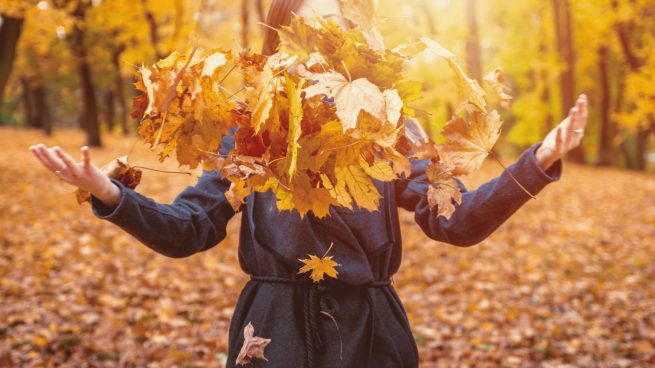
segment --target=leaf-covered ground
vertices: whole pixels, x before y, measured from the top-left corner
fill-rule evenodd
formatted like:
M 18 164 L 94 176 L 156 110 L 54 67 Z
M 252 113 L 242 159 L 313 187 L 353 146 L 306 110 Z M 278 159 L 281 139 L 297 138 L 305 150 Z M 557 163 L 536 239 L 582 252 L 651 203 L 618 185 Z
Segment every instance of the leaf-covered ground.
M 547 188 L 488 239 L 473 248 L 459 248 L 429 240 L 419 229 L 410 213 L 402 212 L 405 253 L 401 272 L 393 279 L 407 309 L 425 367 L 537 367 L 616 367 L 655 366 L 655 176 L 617 170 L 575 166 L 566 162 L 562 181 Z M 232 219 L 226 240 L 215 248 L 186 259 L 168 259 L 153 252 L 116 227 L 93 216 L 87 203 L 78 207 L 71 188 L 46 171 L 27 149 L 31 143 L 59 144 L 77 157 L 84 138 L 79 132 L 59 131 L 51 138 L 43 138 L 39 132 L 0 128 L 4 143 L 0 152 L 0 367 L 38 367 L 55 365 L 65 367 L 214 367 L 224 365 L 228 323 L 239 292 L 246 279 L 239 268 L 236 257 L 239 218 Z M 195 176 L 175 175 L 145 171 L 139 191 L 166 204 L 185 187 L 196 182 Z M 95 163 L 102 163 L 127 153 L 136 139 L 105 135 L 107 148 L 91 152 Z M 175 170 L 174 165 L 158 165 L 155 154 L 138 142 L 131 156 L 130 164 Z M 497 165 L 489 162 L 481 172 L 464 181 L 472 188 L 502 171 Z

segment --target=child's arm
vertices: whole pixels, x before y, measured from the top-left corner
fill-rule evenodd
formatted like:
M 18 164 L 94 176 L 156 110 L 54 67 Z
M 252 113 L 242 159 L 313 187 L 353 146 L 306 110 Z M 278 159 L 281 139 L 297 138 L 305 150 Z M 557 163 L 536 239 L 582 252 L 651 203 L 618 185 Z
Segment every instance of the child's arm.
M 235 213 L 224 195 L 230 184 L 227 180 L 221 178 L 217 172 L 205 170 L 197 183 L 184 189 L 171 204 L 162 204 L 127 187 L 115 179 L 110 179 L 120 190 L 120 197 L 117 205 L 113 207 L 108 206 L 92 194 L 90 201 L 93 213 L 98 217 L 112 222 L 158 253 L 171 257 L 178 258 L 186 257 L 213 247 L 226 237 L 226 224 Z
M 542 169 L 536 157 L 535 153 L 542 143 L 538 142 L 527 149 L 514 164 L 510 165 L 501 175 L 482 185 L 476 190 L 468 191 L 458 179 L 462 193 L 462 202 L 456 209 L 451 218 L 447 220 L 443 217 L 436 218 L 436 208 L 431 211 L 426 197 L 428 182 L 425 170 L 430 160 L 412 161 L 412 175 L 405 180 L 398 180 L 396 188 L 397 203 L 399 207 L 415 212 L 415 220 L 430 238 L 459 246 L 472 246 L 482 241 L 503 223 L 531 197 L 511 179 L 508 171 L 533 195 L 539 193 L 547 184 L 559 180 L 562 172 L 562 160 L 557 160 L 546 172 Z

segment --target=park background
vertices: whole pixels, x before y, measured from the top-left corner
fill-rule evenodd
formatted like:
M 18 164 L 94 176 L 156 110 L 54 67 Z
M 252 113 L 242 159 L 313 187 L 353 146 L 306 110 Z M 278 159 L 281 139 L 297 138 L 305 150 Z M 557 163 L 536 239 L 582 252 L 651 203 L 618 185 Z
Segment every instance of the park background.
M 489 238 L 475 248 L 457 248 L 427 239 L 409 213 L 402 211 L 404 252 L 403 266 L 394 280 L 406 307 L 421 354 L 422 366 L 655 366 L 655 176 L 655 3 L 651 0 L 563 0 L 535 1 L 379 0 L 379 23 L 389 47 L 428 35 L 454 52 L 471 77 L 478 79 L 498 66 L 503 66 L 515 99 L 512 111 L 504 113 L 505 125 L 496 151 L 508 165 L 526 147 L 539 140 L 563 118 L 579 92 L 589 94 L 591 114 L 583 147 L 568 156 L 561 181 L 548 187 Z M 130 114 L 135 69 L 195 44 L 205 48 L 260 47 L 267 0 L 163 0 L 0 0 L 0 132 L 3 142 L 0 154 L 0 366 L 87 366 L 220 367 L 225 359 L 228 323 L 239 291 L 246 280 L 236 261 L 239 217 L 231 221 L 227 239 L 210 251 L 177 261 L 154 253 L 111 224 L 93 217 L 87 204 L 77 205 L 72 188 L 54 178 L 27 150 L 31 144 L 59 145 L 79 159 L 79 147 L 88 144 L 97 165 L 129 153 L 131 164 L 170 170 L 183 170 L 170 161 L 161 164 L 135 133 L 138 122 Z M 409 65 L 409 78 L 425 81 L 419 119 L 435 139 L 452 112 L 454 87 L 446 64 L 427 55 Z M 186 169 L 192 176 L 146 171 L 138 191 L 168 204 L 185 186 L 194 184 L 200 172 Z M 490 161 L 480 172 L 464 179 L 470 189 L 499 174 L 503 168 Z

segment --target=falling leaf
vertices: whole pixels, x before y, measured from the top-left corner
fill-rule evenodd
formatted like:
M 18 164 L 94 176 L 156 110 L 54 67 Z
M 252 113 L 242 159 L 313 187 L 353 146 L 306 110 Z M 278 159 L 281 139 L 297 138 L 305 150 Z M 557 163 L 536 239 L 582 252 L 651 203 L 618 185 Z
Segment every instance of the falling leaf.
M 459 96 L 459 104 L 457 111 L 464 111 L 468 105 L 474 106 L 478 111 L 482 112 L 486 111 L 486 102 L 484 99 L 485 93 L 477 81 L 468 77 L 462 68 L 455 59 L 455 55 L 435 41 L 425 37 L 421 39 L 426 45 L 428 50 L 429 50 L 446 61 L 451 69 L 455 74 L 457 78 L 457 88 Z
M 376 50 L 383 50 L 385 49 L 383 37 L 377 29 L 376 22 L 376 8 L 373 0 L 340 0 L 341 4 L 341 10 L 344 17 L 359 27 L 366 38 L 371 47 Z
M 483 78 L 487 82 L 488 82 L 498 95 L 501 101 L 501 106 L 505 109 L 511 109 L 512 96 L 507 93 L 511 90 L 505 85 L 505 77 L 504 72 L 502 67 L 498 67 L 491 72 Z
M 335 268 L 340 265 L 331 259 L 334 257 L 326 255 L 332 248 L 333 244 L 331 244 L 324 256 L 320 258 L 314 255 L 309 255 L 310 259 L 298 259 L 305 265 L 298 270 L 298 274 L 309 272 L 311 272 L 310 277 L 315 284 L 323 280 L 325 275 L 329 276 L 337 279 L 338 273 Z
M 244 342 L 240 351 L 236 359 L 236 365 L 244 365 L 251 364 L 254 359 L 262 359 L 268 361 L 264 355 L 265 348 L 271 343 L 271 339 L 259 337 L 254 335 L 254 327 L 250 321 L 244 328 Z
M 488 114 L 484 114 L 476 112 L 471 114 L 471 122 L 467 123 L 464 119 L 456 116 L 448 123 L 444 127 L 442 133 L 444 137 L 448 140 L 446 144 L 442 146 L 440 153 L 446 161 L 454 167 L 453 172 L 454 175 L 467 175 L 476 170 L 481 166 L 484 160 L 489 154 L 500 135 L 500 129 L 503 123 L 498 113 L 494 110 Z

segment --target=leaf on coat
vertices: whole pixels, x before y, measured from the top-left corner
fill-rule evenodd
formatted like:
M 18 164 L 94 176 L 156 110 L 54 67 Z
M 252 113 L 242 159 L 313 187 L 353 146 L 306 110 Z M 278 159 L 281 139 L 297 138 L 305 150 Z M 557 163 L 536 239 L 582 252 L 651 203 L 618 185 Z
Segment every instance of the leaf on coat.
M 244 343 L 236 359 L 236 365 L 246 365 L 252 363 L 252 359 L 260 359 L 267 360 L 264 355 L 264 351 L 267 345 L 271 343 L 271 339 L 254 336 L 254 328 L 251 322 L 249 322 L 244 329 Z
M 310 259 L 300 259 L 298 260 L 305 264 L 298 272 L 298 274 L 309 272 L 311 272 L 310 277 L 315 284 L 323 280 L 325 275 L 327 275 L 336 279 L 338 275 L 336 267 L 340 265 L 333 261 L 332 256 L 326 256 L 332 248 L 333 244 L 331 244 L 324 256 L 320 258 L 314 255 L 309 255 Z

